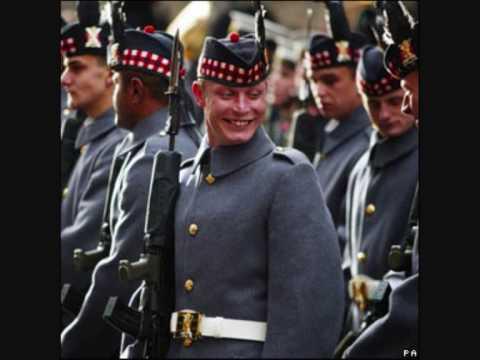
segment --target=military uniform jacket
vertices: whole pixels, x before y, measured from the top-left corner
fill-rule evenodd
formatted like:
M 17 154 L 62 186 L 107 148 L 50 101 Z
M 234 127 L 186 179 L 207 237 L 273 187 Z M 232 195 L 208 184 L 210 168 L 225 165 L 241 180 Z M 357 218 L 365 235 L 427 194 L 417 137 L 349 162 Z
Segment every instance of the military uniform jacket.
M 346 226 L 347 242 L 343 265 L 344 269 L 349 267 L 352 275 L 363 274 L 376 279 L 381 279 L 389 271 L 388 256 L 391 246 L 395 244 L 403 244 L 408 226 L 410 211 L 418 178 L 418 130 L 413 127 L 397 138 L 382 139 L 377 131 L 372 134 L 372 146 L 360 159 L 354 167 L 349 180 L 347 193 Z M 360 252 L 367 256 L 361 257 L 357 261 L 357 256 Z
M 246 341 L 229 339 L 201 338 L 189 348 L 184 347 L 181 340 L 173 340 L 168 355 L 173 358 L 298 357 L 331 357 L 339 337 L 344 303 L 340 256 L 335 230 L 313 168 L 303 154 L 296 150 L 274 151 L 274 145 L 260 127 L 249 142 L 241 145 L 219 147 L 210 151 L 205 137 L 196 156 L 181 173 L 181 187 L 176 209 L 175 234 L 175 282 L 176 310 L 191 309 L 212 317 L 268 322 L 265 342 Z M 209 165 L 200 166 L 206 157 L 210 157 Z M 193 281 L 193 287 L 185 286 L 188 279 Z
M 354 164 L 358 159 L 368 148 L 371 130 L 370 120 L 362 105 L 352 112 L 350 117 L 339 122 L 339 125 L 331 132 L 325 132 L 324 137 L 324 141 L 321 152 L 315 156 L 319 159 L 316 169 L 322 187 L 324 191 L 326 201 L 339 235 L 340 245 L 343 251 L 345 240 L 345 229 L 339 225 L 345 224 L 344 201 L 349 176 Z
M 124 137 L 126 132 L 116 127 L 114 121 L 114 110 L 110 109 L 96 120 L 87 119 L 78 134 L 76 141 L 76 148 L 82 149 L 81 154 L 76 163 L 69 180 L 67 188 L 64 192 L 61 207 L 61 249 L 62 255 L 61 284 L 69 283 L 78 290 L 86 291 L 90 282 L 91 272 L 76 272 L 73 267 L 73 252 L 75 248 L 82 248 L 88 250 L 95 248 L 98 244 L 108 181 L 110 167 L 113 157 L 115 148 Z
M 101 317 L 110 296 L 118 296 L 123 303 L 127 304 L 130 297 L 136 288 L 140 285 L 140 281 L 124 282 L 120 281 L 118 273 L 118 264 L 120 260 L 126 259 L 132 262 L 138 260 L 143 248 L 143 242 L 146 208 L 152 168 L 154 157 L 159 150 L 168 150 L 169 136 L 159 134 L 166 124 L 167 109 L 164 108 L 141 121 L 127 137 L 116 152 L 116 157 L 123 157 L 124 161 L 116 180 L 111 202 L 110 215 L 110 225 L 112 236 L 112 243 L 110 255 L 99 262 L 92 275 L 92 284 L 85 298 L 81 311 L 73 323 L 62 333 L 62 357 L 107 357 L 118 356 L 118 351 L 120 344 L 120 334 L 106 323 Z M 186 132 L 185 127 L 195 124 L 183 124 L 176 137 L 176 150 L 180 152 L 183 158 L 191 157 L 196 153 L 197 147 L 192 139 Z

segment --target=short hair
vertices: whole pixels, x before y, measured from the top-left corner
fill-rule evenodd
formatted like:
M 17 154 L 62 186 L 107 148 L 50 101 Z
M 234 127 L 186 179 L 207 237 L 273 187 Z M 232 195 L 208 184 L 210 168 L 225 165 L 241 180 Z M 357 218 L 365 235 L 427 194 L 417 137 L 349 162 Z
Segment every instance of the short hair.
M 164 94 L 168 89 L 169 84 L 168 80 L 163 77 L 157 76 L 159 75 L 148 74 L 141 72 L 132 71 L 128 70 L 123 70 L 122 72 L 124 76 L 126 82 L 128 82 L 134 77 L 140 78 L 140 79 L 144 85 L 149 91 L 151 95 L 155 100 L 163 102 L 167 100 L 167 95 Z
M 97 64 L 100 66 L 104 67 L 108 67 L 107 60 L 105 56 L 97 55 L 91 55 L 97 60 Z

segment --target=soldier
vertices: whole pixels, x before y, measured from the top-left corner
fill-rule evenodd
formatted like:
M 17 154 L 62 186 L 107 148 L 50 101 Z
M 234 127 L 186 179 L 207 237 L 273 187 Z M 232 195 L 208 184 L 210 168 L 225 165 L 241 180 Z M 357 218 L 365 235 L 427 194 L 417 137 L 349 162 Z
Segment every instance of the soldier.
M 83 291 L 90 285 L 91 272 L 77 273 L 73 267 L 73 252 L 75 248 L 82 247 L 93 248 L 98 241 L 107 187 L 110 166 L 116 145 L 123 139 L 125 132 L 115 126 L 112 99 L 113 88 L 112 75 L 106 64 L 106 50 L 108 42 L 108 24 L 99 24 L 100 13 L 98 1 L 79 1 L 77 7 L 79 22 L 70 24 L 62 28 L 61 37 L 61 48 L 65 61 L 65 69 L 60 80 L 68 95 L 68 106 L 73 109 L 82 110 L 88 116 L 78 134 L 75 146 L 81 153 L 70 176 L 67 188 L 64 189 L 61 207 L 61 284 L 69 283 L 78 290 Z
M 419 275 L 418 250 L 418 227 L 416 228 L 410 269 L 406 269 L 407 277 L 399 283 L 395 279 L 395 274 L 388 274 L 387 279 L 393 290 L 389 299 L 389 309 L 387 314 L 376 321 L 362 334 L 344 354 L 346 358 L 361 357 L 393 357 L 418 356 L 418 279 Z M 418 22 L 414 21 L 401 1 L 387 1 L 383 3 L 387 17 L 386 31 L 390 34 L 392 44 L 387 48 L 384 61 L 385 66 L 392 76 L 401 80 L 401 84 L 405 91 L 403 111 L 410 113 L 418 120 L 419 116 L 418 87 L 419 54 L 418 31 Z M 418 201 L 416 194 L 414 202 Z
M 112 237 L 110 255 L 100 261 L 93 272 L 92 283 L 85 298 L 81 311 L 75 320 L 61 335 L 62 357 L 117 357 L 121 335 L 101 318 L 110 296 L 117 296 L 126 303 L 140 282 L 121 283 L 118 273 L 118 263 L 120 259 L 136 260 L 142 251 L 147 199 L 154 156 L 157 152 L 168 148 L 168 136 L 162 131 L 166 126 L 168 111 L 168 98 L 165 94 L 168 86 L 170 54 L 172 49 L 173 39 L 171 35 L 155 30 L 153 26 L 146 26 L 143 31 L 130 29 L 124 31 L 123 24 L 116 23 L 113 28 L 115 44 L 112 45 L 109 63 L 114 71 L 114 107 L 117 113 L 116 122 L 118 126 L 127 129 L 129 133 L 116 151 L 115 159 L 121 159 L 123 163 L 115 183 L 110 206 L 110 226 Z M 176 138 L 176 148 L 186 157 L 194 156 L 201 138 L 193 130 L 195 124 L 192 118 L 183 111 L 180 130 Z
M 405 245 L 405 230 L 408 226 L 410 210 L 418 178 L 418 132 L 414 125 L 415 117 L 401 112 L 404 92 L 401 88 L 400 81 L 392 77 L 383 66 L 383 50 L 369 45 L 363 49 L 357 72 L 357 81 L 362 98 L 375 130 L 372 134 L 370 148 L 361 157 L 354 167 L 350 176 L 347 189 L 346 212 L 346 231 L 347 245 L 345 251 L 343 268 L 350 280 L 349 292 L 352 297 L 351 313 L 353 320 L 352 329 L 358 332 L 361 321 L 369 307 L 368 289 L 374 289 L 389 270 L 388 257 L 392 245 Z
M 288 143 L 288 138 L 291 131 L 292 118 L 294 113 L 300 106 L 300 102 L 298 96 L 299 91 L 297 77 L 297 64 L 299 61 L 302 48 L 300 40 L 287 35 L 292 32 L 288 31 L 284 36 L 277 36 L 277 46 L 272 66 L 272 75 L 271 82 L 267 96 L 267 100 L 270 106 L 267 116 L 268 132 L 274 143 L 281 146 L 286 146 Z
M 350 32 L 342 3 L 338 1 L 327 1 L 327 22 L 330 26 L 332 37 L 318 34 L 311 38 L 309 50 L 306 55 L 307 73 L 315 100 L 323 115 L 328 120 L 323 128 L 322 145 L 320 152 L 315 153 L 314 164 L 323 188 L 326 200 L 339 234 L 340 245 L 342 250 L 345 242 L 344 229 L 339 226 L 344 223 L 344 213 L 342 206 L 344 202 L 348 178 L 353 165 L 360 155 L 367 149 L 371 130 L 370 122 L 361 102 L 361 98 L 356 88 L 355 77 L 355 70 L 360 53 L 360 49 L 366 43 L 362 35 Z
M 207 132 L 194 159 L 185 162 L 180 176 L 180 191 L 175 214 L 175 311 L 172 315 L 170 328 L 174 338 L 169 350 L 169 357 L 179 358 L 202 357 L 212 358 L 241 357 L 330 357 L 339 338 L 343 307 L 343 281 L 340 266 L 340 256 L 335 231 L 314 170 L 304 155 L 297 150 L 276 148 L 260 125 L 265 119 L 268 67 L 263 44 L 252 35 L 240 36 L 233 32 L 227 38 L 219 39 L 208 37 L 205 41 L 198 69 L 198 80 L 192 86 L 196 101 L 204 112 Z

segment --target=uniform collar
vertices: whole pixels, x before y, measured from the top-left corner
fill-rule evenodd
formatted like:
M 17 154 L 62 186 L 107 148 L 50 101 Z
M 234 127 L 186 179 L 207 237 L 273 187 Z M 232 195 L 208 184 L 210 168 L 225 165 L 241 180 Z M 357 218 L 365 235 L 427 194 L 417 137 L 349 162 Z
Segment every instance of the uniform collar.
M 110 108 L 105 112 L 95 119 L 90 117 L 87 118 L 79 132 L 74 146 L 78 149 L 83 146 L 91 142 L 99 137 L 115 128 L 115 123 L 114 119 L 115 115 L 113 108 Z
M 372 148 L 370 154 L 370 164 L 374 167 L 378 168 L 383 167 L 393 162 L 416 149 L 418 146 L 418 132 L 416 127 L 412 126 L 407 132 L 398 137 L 392 138 L 381 138 L 380 134 L 376 131 L 372 134 L 375 143 Z
M 368 126 L 370 126 L 370 121 L 366 112 L 362 106 L 358 106 L 352 113 L 349 117 L 339 122 L 339 124 L 334 130 L 329 133 L 325 133 L 325 141 L 323 151 L 326 155 L 339 145 Z
M 194 172 L 204 156 L 210 151 L 210 173 L 215 177 L 219 177 L 227 175 L 261 158 L 270 153 L 274 150 L 275 146 L 266 134 L 264 129 L 260 126 L 256 131 L 254 135 L 250 141 L 244 144 L 228 146 L 221 146 L 211 150 L 206 134 L 203 139 L 194 161 L 193 170 Z
M 119 156 L 131 151 L 134 148 L 144 143 L 147 138 L 159 132 L 165 128 L 167 117 L 167 108 L 162 108 L 149 116 L 140 121 L 130 132 L 127 136 L 127 138 L 119 151 Z

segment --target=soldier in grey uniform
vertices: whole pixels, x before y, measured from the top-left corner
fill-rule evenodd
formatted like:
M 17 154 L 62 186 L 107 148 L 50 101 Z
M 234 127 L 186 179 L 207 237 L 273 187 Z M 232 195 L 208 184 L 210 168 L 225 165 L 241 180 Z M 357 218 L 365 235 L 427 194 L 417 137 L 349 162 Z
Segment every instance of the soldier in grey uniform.
M 109 33 L 107 24 L 99 24 L 100 11 L 97 1 L 79 1 L 78 6 L 79 22 L 70 24 L 61 29 L 61 48 L 65 61 L 65 69 L 61 78 L 62 86 L 66 89 L 68 96 L 68 107 L 86 112 L 87 117 L 77 136 L 75 146 L 81 153 L 70 176 L 67 187 L 64 189 L 61 207 L 61 284 L 69 283 L 78 290 L 86 290 L 90 284 L 91 272 L 76 272 L 73 267 L 73 252 L 75 248 L 84 247 L 93 248 L 98 242 L 107 187 L 110 165 L 113 158 L 115 147 L 125 137 L 125 132 L 115 126 L 112 104 L 113 85 L 111 72 L 106 63 L 106 51 Z
M 117 296 L 126 303 L 141 282 L 121 283 L 118 273 L 118 263 L 120 259 L 136 260 L 142 251 L 147 199 L 154 157 L 157 152 L 168 149 L 168 137 L 163 131 L 166 126 L 168 111 L 168 98 L 165 94 L 168 86 L 170 54 L 172 49 L 173 39 L 169 34 L 155 30 L 153 26 L 146 26 L 143 31 L 130 29 L 115 33 L 109 63 L 114 72 L 114 107 L 117 113 L 116 122 L 119 127 L 127 129 L 129 133 L 116 151 L 115 161 L 122 161 L 122 166 L 115 181 L 110 208 L 110 226 L 112 237 L 112 242 L 109 256 L 101 260 L 96 266 L 92 276 L 92 282 L 79 314 L 72 324 L 61 335 L 62 357 L 114 357 L 119 355 L 120 334 L 102 319 L 103 312 L 110 296 Z M 194 119 L 183 111 L 180 130 L 176 138 L 176 147 L 186 159 L 196 153 L 200 138 L 193 129 L 195 125 Z
M 199 79 L 192 87 L 197 104 L 204 110 L 207 132 L 194 159 L 184 162 L 180 177 L 181 186 L 175 214 L 175 308 L 170 324 L 173 337 L 168 356 L 175 358 L 215 358 L 248 357 L 254 358 L 330 357 L 339 338 L 344 301 L 339 249 L 334 227 L 314 170 L 306 157 L 297 150 L 276 148 L 261 126 L 265 117 L 268 68 L 262 45 L 252 34 L 240 37 L 237 33 L 232 33 L 225 39 L 206 38 L 197 71 Z
M 343 267 L 349 283 L 349 292 L 352 297 L 351 311 L 352 319 L 352 329 L 357 331 L 369 305 L 369 289 L 374 289 L 389 270 L 388 256 L 392 245 L 404 245 L 411 207 L 418 179 L 418 135 L 414 117 L 401 111 L 404 92 L 401 88 L 399 80 L 392 77 L 383 66 L 384 55 L 382 48 L 369 45 L 363 49 L 357 72 L 357 79 L 364 105 L 371 119 L 374 129 L 369 150 L 363 154 L 352 170 L 347 187 L 346 214 L 346 232 L 347 244 L 345 249 Z
M 315 100 L 323 115 L 327 120 L 323 126 L 322 147 L 316 154 L 313 163 L 318 175 L 325 194 L 325 199 L 330 210 L 339 235 L 340 245 L 342 250 L 345 242 L 344 228 L 339 226 L 344 223 L 344 204 L 348 178 L 353 165 L 359 157 L 368 147 L 371 128 L 369 118 L 362 105 L 361 98 L 356 88 L 355 77 L 355 71 L 361 48 L 366 42 L 363 36 L 350 31 L 342 2 L 338 1 L 327 1 L 327 16 L 326 20 L 331 29 L 332 37 L 319 34 L 314 35 L 311 39 L 309 49 L 306 55 L 307 73 Z
M 351 358 L 380 357 L 380 358 L 395 357 L 418 356 L 418 284 L 419 274 L 418 231 L 417 227 L 413 245 L 413 249 L 410 268 L 406 270 L 403 280 L 398 280 L 399 273 L 389 273 L 386 278 L 392 289 L 389 299 L 389 306 L 388 313 L 373 323 L 344 353 L 344 357 Z M 386 29 L 392 42 L 385 52 L 384 65 L 390 74 L 401 81 L 401 85 L 405 92 L 403 107 L 403 111 L 413 115 L 418 123 L 419 115 L 418 81 L 419 61 L 418 24 L 411 16 L 401 1 L 384 1 L 382 5 L 386 11 L 387 19 Z M 417 194 L 414 201 L 418 201 Z

